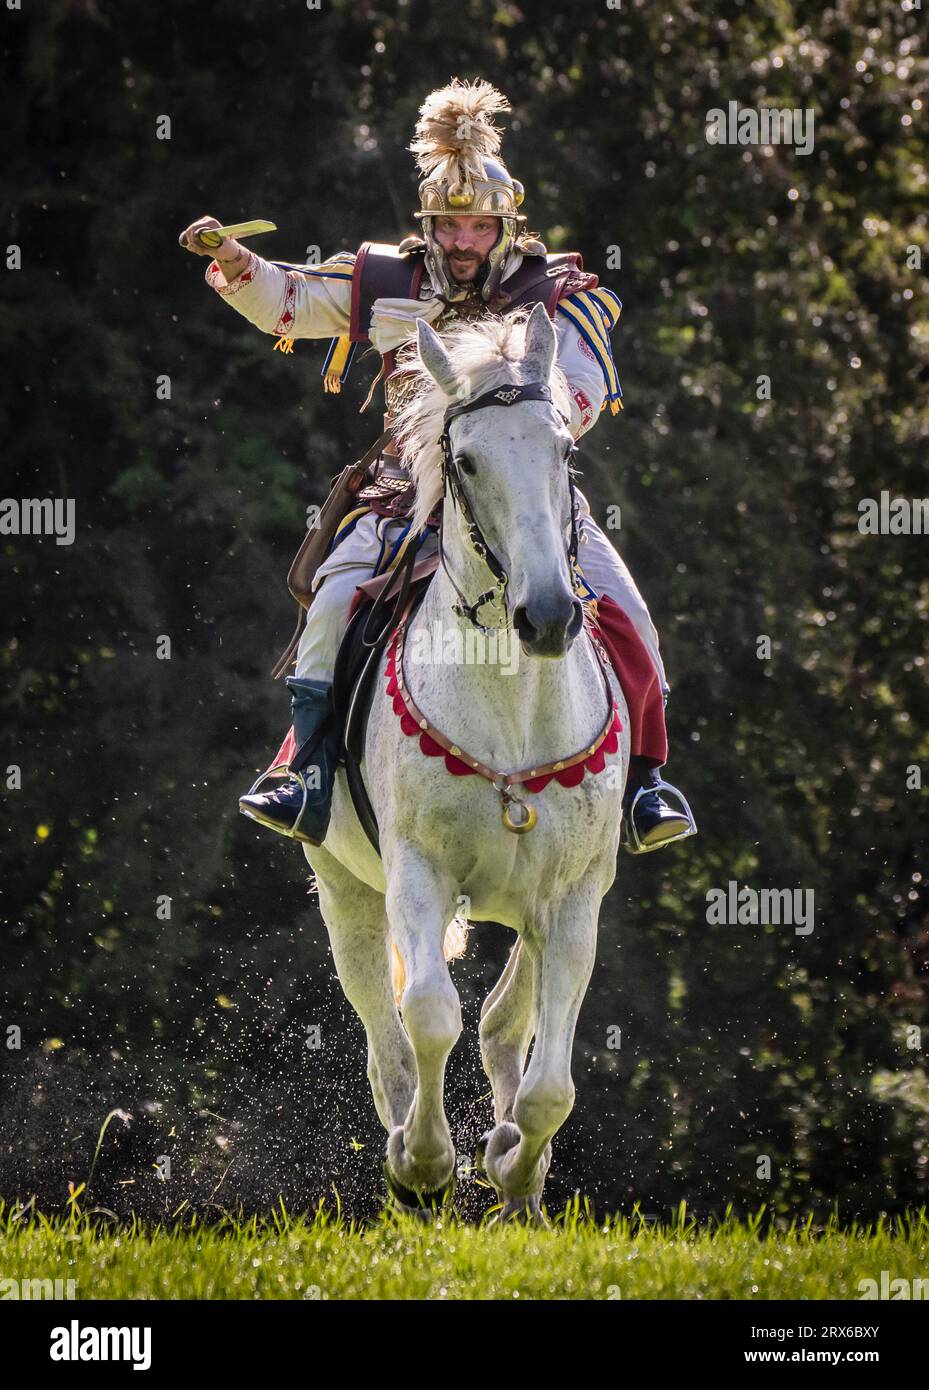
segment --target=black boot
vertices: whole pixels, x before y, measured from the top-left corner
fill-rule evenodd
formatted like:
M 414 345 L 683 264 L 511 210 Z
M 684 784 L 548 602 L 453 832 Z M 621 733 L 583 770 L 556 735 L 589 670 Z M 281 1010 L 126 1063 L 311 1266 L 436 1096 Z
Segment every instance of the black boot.
M 697 833 L 696 823 L 687 801 L 679 790 L 662 779 L 655 768 L 645 758 L 636 755 L 630 759 L 630 767 L 623 803 L 625 846 L 632 853 L 646 853 Z M 669 792 L 681 803 L 682 811 L 675 810 L 668 806 L 659 794 L 661 790 Z
M 328 828 L 340 740 L 334 720 L 331 683 L 288 677 L 286 683 L 292 693 L 293 720 L 297 749 L 288 770 L 293 774 L 272 791 L 262 792 L 255 791 L 265 777 L 259 778 L 249 793 L 239 799 L 239 810 L 245 815 L 281 834 L 314 845 L 322 844 Z

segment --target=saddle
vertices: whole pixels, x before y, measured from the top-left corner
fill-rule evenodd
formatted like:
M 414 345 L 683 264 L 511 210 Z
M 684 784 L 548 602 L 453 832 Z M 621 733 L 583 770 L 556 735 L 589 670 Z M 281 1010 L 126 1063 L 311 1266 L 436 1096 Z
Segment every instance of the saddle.
M 380 854 L 379 834 L 376 816 L 365 786 L 361 770 L 368 713 L 383 650 L 404 613 L 412 613 L 422 600 L 439 562 L 438 553 L 417 560 L 417 548 L 411 548 L 407 556 L 396 569 L 369 579 L 358 586 L 363 597 L 356 605 L 338 650 L 333 681 L 333 705 L 340 734 L 339 765 L 344 766 L 354 808 L 372 846 Z

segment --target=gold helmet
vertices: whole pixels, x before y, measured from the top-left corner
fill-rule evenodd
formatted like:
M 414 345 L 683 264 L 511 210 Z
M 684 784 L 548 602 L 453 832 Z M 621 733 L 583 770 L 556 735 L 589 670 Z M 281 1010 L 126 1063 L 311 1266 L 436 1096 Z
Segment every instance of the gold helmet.
M 501 219 L 501 234 L 488 255 L 488 270 L 480 292 L 485 301 L 494 297 L 513 251 L 518 232 L 526 220 L 517 210 L 525 197 L 522 183 L 513 179 L 498 156 L 502 131 L 491 122 L 495 113 L 511 110 L 507 99 L 489 83 L 479 80 L 471 85 L 456 78 L 446 87 L 432 92 L 422 104 L 410 149 L 416 156 L 418 166 L 424 177 L 419 186 L 420 208 L 414 215 L 420 220 L 426 247 L 426 263 L 435 291 L 450 301 L 467 297 L 471 286 L 458 284 L 450 275 L 445 253 L 434 237 L 435 216 L 495 216 Z

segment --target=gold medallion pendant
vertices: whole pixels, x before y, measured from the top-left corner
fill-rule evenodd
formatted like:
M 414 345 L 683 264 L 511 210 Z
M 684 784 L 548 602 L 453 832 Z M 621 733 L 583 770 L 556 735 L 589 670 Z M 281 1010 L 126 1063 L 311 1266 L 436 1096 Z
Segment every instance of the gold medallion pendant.
M 496 784 L 497 789 L 500 793 L 503 805 L 502 814 L 502 820 L 505 827 L 514 834 L 526 834 L 533 829 L 537 822 L 537 813 L 533 805 L 514 797 L 505 786 Z

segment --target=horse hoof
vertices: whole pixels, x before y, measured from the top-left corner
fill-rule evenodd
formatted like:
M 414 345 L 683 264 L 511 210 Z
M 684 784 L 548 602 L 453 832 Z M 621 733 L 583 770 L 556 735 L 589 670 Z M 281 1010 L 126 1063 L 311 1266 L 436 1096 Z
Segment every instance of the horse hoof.
M 540 1227 L 546 1229 L 551 1229 L 551 1224 L 541 1207 L 541 1198 L 537 1196 L 505 1199 L 499 1211 L 494 1214 L 487 1223 L 489 1227 L 502 1225 L 515 1221 L 522 1221 L 526 1224 Z
M 432 1191 L 421 1191 L 404 1186 L 393 1175 L 386 1160 L 383 1166 L 389 1199 L 395 1208 L 420 1220 L 428 1221 L 441 1212 L 443 1208 L 451 1203 L 456 1189 L 456 1175 L 454 1171 L 445 1185 Z
M 498 1179 L 500 1175 L 495 1173 L 497 1166 L 507 1153 L 521 1142 L 521 1133 L 516 1123 L 504 1121 L 496 1126 L 488 1135 L 481 1137 L 487 1141 L 482 1151 L 482 1164 L 484 1171 L 494 1186 L 500 1191 L 502 1184 Z

